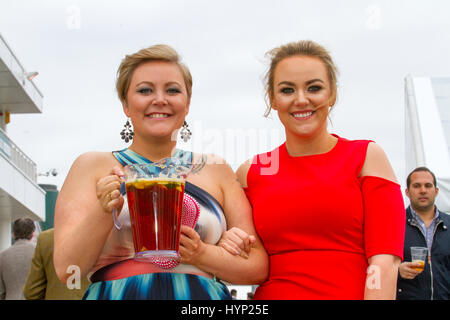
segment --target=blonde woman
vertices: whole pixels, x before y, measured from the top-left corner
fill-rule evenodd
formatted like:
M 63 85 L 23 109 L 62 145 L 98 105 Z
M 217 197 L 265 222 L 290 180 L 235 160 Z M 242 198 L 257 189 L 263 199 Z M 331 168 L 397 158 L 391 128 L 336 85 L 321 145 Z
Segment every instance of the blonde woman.
M 132 134 L 128 120 L 122 135 L 127 140 L 133 139 L 129 148 L 114 152 L 88 152 L 76 159 L 70 170 L 56 203 L 54 260 L 57 275 L 64 282 L 71 274 L 66 272 L 69 266 L 79 266 L 82 276 L 88 274 L 92 282 L 83 299 L 231 299 L 228 289 L 218 279 L 233 283 L 260 283 L 266 278 L 268 271 L 268 257 L 258 238 L 256 238 L 256 248 L 249 259 L 243 259 L 216 245 L 226 229 L 236 227 L 250 234 L 255 234 L 251 213 L 251 208 L 231 168 L 223 160 L 214 156 L 198 155 L 178 148 L 173 138 L 182 126 L 184 136 L 188 136 L 185 119 L 189 111 L 192 89 L 192 77 L 187 67 L 182 63 L 176 51 L 167 45 L 156 45 L 125 57 L 119 68 L 116 86 L 125 114 L 131 121 L 133 128 Z M 126 225 L 119 230 L 113 227 L 112 211 L 115 207 L 120 213 L 119 217 L 123 219 L 129 215 L 126 200 L 120 191 L 122 169 L 125 164 L 154 162 L 166 157 L 177 157 L 183 163 L 198 162 L 202 159 L 204 167 L 199 172 L 188 177 L 186 185 L 186 194 L 198 201 L 200 213 L 195 229 L 182 225 L 180 243 L 181 265 L 166 269 L 157 264 L 133 261 L 134 249 L 130 237 L 130 227 Z
M 336 101 L 337 93 L 337 71 L 331 57 L 325 48 L 312 41 L 298 41 L 281 46 L 270 51 L 271 64 L 266 76 L 266 88 L 269 110 L 276 111 L 286 133 L 286 142 L 270 152 L 259 155 L 239 167 L 237 175 L 252 205 L 255 228 L 269 255 L 270 265 L 269 277 L 256 291 L 254 299 L 395 299 L 398 269 L 403 253 L 405 211 L 400 188 L 390 164 L 382 148 L 371 140 L 349 140 L 329 132 L 327 126 L 327 118 Z M 250 238 L 246 233 L 234 229 L 227 232 L 222 241 L 226 249 L 233 244 L 236 237 L 248 242 Z M 241 250 L 248 250 L 248 246 L 240 245 Z

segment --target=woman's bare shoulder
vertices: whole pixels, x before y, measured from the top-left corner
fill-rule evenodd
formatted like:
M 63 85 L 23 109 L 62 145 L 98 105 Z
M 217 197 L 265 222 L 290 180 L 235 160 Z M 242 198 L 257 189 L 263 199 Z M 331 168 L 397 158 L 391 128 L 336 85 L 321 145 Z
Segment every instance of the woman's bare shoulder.
M 209 153 L 208 154 L 204 153 L 193 153 L 193 159 L 194 169 L 198 171 L 200 169 L 206 169 L 215 171 L 216 170 L 223 170 L 224 166 L 226 167 L 230 167 L 229 165 L 224 158 L 215 154 Z
M 252 159 L 248 159 L 248 160 L 242 163 L 236 171 L 236 174 L 239 181 L 242 187 L 244 188 L 248 187 L 247 178 L 248 172 L 250 168 L 252 163 Z
M 108 174 L 109 174 L 114 166 L 121 166 L 118 162 L 114 157 L 111 152 L 104 152 L 90 151 L 81 154 L 75 159 L 72 165 L 66 178 L 66 182 L 73 181 L 95 181 Z
M 380 145 L 374 142 L 370 142 L 368 145 L 364 164 L 360 174 L 361 177 L 366 176 L 371 176 L 380 177 L 397 183 L 397 180 L 393 169 L 385 152 Z
M 88 151 L 79 155 L 75 160 L 72 166 L 73 167 L 91 168 L 92 169 L 104 167 L 110 164 L 115 164 L 115 159 L 111 152 Z

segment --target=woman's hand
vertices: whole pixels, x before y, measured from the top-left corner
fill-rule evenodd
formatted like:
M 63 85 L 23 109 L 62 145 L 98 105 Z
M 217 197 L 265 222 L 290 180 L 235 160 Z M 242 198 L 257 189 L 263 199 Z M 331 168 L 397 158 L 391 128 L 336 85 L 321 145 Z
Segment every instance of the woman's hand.
M 181 263 L 196 265 L 195 264 L 199 256 L 204 252 L 206 248 L 206 244 L 201 240 L 199 235 L 194 229 L 189 227 L 183 224 L 180 229 L 181 231 L 179 252 L 181 256 Z
M 124 201 L 124 199 L 120 192 L 120 187 L 122 182 L 121 178 L 124 174 L 120 168 L 116 166 L 111 170 L 110 174 L 102 178 L 97 182 L 96 189 L 96 194 L 99 201 L 104 211 L 111 214 L 115 207 L 120 214 Z
M 240 255 L 244 257 L 244 258 L 248 258 L 248 254 L 250 253 L 251 248 L 254 244 L 256 240 L 255 236 L 248 234 L 240 228 L 234 227 L 223 233 L 222 238 L 221 238 L 218 245 L 222 247 L 232 254 L 236 255 Z

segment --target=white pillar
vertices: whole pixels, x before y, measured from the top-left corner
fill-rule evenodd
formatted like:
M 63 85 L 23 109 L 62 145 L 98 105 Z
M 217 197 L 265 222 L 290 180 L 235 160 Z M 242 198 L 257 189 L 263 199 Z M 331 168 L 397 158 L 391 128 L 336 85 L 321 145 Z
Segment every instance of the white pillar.
M 11 217 L 9 213 L 1 212 L 0 213 L 0 252 L 10 247 L 11 245 Z
M 6 112 L 0 105 L 0 129 L 1 129 L 6 132 L 6 124 L 5 122 Z

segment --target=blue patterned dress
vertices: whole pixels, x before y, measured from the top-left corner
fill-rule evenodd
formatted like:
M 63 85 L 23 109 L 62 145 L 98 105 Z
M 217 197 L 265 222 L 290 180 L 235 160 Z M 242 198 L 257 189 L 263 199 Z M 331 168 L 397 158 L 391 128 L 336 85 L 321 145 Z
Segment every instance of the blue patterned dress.
M 221 282 L 213 278 L 195 274 L 196 273 L 204 273 L 194 266 L 181 264 L 169 272 L 154 272 L 154 265 L 152 271 L 146 273 L 145 268 L 151 264 L 147 262 L 138 262 L 133 259 L 134 253 L 130 228 L 128 229 L 125 221 L 128 217 L 128 209 L 125 203 L 119 217 L 124 225 L 120 230 L 113 228 L 107 240 L 104 248 L 90 276 L 92 282 L 82 299 L 89 300 L 178 300 L 230 300 L 231 296 L 226 286 Z M 196 200 L 200 208 L 200 214 L 195 229 L 204 243 L 216 244 L 226 229 L 226 223 L 222 207 L 211 195 L 202 189 L 186 181 L 185 192 Z M 113 152 L 117 160 L 123 165 L 139 163 L 150 163 L 152 162 L 129 149 Z M 192 163 L 193 153 L 177 149 L 174 157 L 180 159 L 182 163 Z

